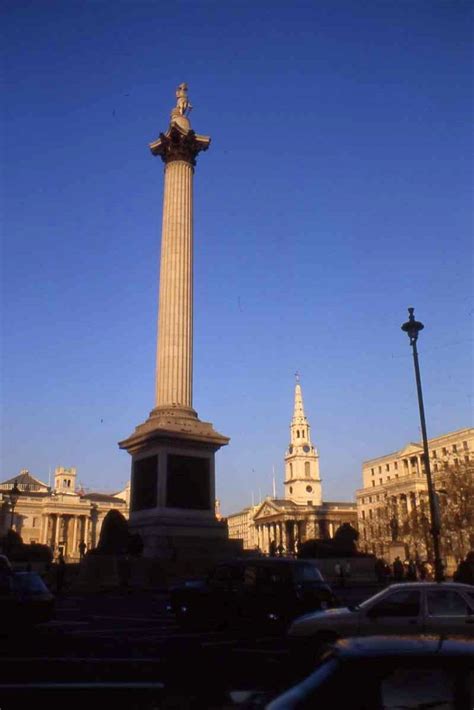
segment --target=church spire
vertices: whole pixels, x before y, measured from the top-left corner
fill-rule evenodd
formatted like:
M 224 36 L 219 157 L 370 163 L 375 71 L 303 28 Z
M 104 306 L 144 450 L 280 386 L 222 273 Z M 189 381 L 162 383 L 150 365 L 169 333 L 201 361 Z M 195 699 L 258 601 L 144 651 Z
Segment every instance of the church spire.
M 304 412 L 303 400 L 301 386 L 298 379 L 295 388 L 294 415 L 292 420 L 306 419 Z
M 311 444 L 310 425 L 304 411 L 302 390 L 298 373 L 296 373 L 296 382 L 294 396 L 294 411 L 290 426 L 290 442 L 285 457 L 285 498 L 289 499 L 298 504 L 321 505 L 321 481 L 319 471 L 319 458 L 317 449 Z
M 294 411 L 292 421 L 290 427 L 291 443 L 295 445 L 303 442 L 310 444 L 310 426 L 304 412 L 303 397 L 298 373 L 297 372 L 294 399 Z

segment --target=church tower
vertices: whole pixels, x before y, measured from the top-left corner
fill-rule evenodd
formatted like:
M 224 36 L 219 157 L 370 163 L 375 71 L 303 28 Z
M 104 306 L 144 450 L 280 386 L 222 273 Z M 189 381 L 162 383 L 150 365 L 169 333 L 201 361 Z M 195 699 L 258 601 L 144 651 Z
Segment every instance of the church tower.
M 294 412 L 290 427 L 290 443 L 285 454 L 285 499 L 290 500 L 299 505 L 321 505 L 321 481 L 319 471 L 319 456 L 316 448 L 311 444 L 310 426 L 304 412 L 301 386 L 297 377 L 295 391 Z

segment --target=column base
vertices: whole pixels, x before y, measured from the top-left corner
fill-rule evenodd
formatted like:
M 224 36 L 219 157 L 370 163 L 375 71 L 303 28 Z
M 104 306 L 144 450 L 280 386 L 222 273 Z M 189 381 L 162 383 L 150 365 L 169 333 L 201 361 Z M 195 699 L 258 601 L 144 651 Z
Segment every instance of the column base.
M 181 559 L 200 560 L 213 555 L 213 550 L 227 548 L 227 527 L 215 519 L 215 484 L 214 455 L 219 448 L 228 443 L 229 439 L 215 431 L 211 423 L 200 421 L 193 409 L 166 407 L 156 407 L 145 422 L 136 427 L 131 436 L 119 443 L 120 448 L 128 450 L 132 457 L 130 528 L 132 532 L 139 533 L 144 542 L 144 556 L 170 560 L 176 555 Z

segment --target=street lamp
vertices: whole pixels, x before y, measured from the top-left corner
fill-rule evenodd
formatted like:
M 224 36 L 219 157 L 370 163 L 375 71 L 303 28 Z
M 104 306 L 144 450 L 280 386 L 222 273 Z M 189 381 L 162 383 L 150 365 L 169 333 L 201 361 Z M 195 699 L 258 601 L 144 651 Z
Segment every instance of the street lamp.
M 21 494 L 21 492 L 17 484 L 16 479 L 13 486 L 8 495 L 11 508 L 11 512 L 10 529 L 13 530 L 14 513 L 18 500 Z
M 413 354 L 418 400 L 424 452 L 425 470 L 427 479 L 431 524 L 430 530 L 433 540 L 435 575 L 435 579 L 438 583 L 444 580 L 443 567 L 440 555 L 440 547 L 439 543 L 440 531 L 440 523 L 438 510 L 436 503 L 435 492 L 431 474 L 427 435 L 423 399 L 419 365 L 417 348 L 416 344 L 418 337 L 418 333 L 425 327 L 422 323 L 414 319 L 414 308 L 408 308 L 409 316 L 409 320 L 401 326 L 401 329 L 408 334 Z

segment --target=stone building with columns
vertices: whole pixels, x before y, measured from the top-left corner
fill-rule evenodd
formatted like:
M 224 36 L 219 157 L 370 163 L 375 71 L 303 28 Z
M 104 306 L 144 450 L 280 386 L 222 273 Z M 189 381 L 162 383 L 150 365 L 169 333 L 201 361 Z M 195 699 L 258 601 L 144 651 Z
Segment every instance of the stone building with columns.
M 80 558 L 79 545 L 83 540 L 89 550 L 97 545 L 103 520 L 109 510 L 116 509 L 128 518 L 129 498 L 129 484 L 123 490 L 114 494 L 88 492 L 76 487 L 76 468 L 57 467 L 54 474 L 54 483 L 51 487 L 33 476 L 25 469 L 15 476 L 0 483 L 0 536 L 5 534 L 11 525 L 22 538 L 25 544 L 35 543 L 48 545 L 57 555 L 61 550 L 69 562 Z M 20 493 L 12 514 L 9 494 L 16 483 Z
M 311 440 L 311 428 L 304 411 L 301 384 L 297 382 L 295 388 L 293 417 L 290 424 L 290 442 L 285 454 L 284 499 L 268 497 L 253 509 L 247 509 L 227 518 L 239 518 L 239 526 L 229 527 L 229 536 L 243 539 L 245 547 L 258 547 L 262 552 L 269 553 L 272 541 L 286 552 L 293 553 L 299 544 L 310 539 L 331 539 L 336 531 L 344 522 L 356 527 L 357 521 L 356 505 L 351 502 L 323 502 L 318 450 Z M 247 520 L 247 530 L 242 529 L 245 515 Z
M 428 519 L 429 509 L 427 481 L 425 472 L 423 446 L 418 442 L 411 442 L 398 451 L 365 461 L 362 467 L 363 487 L 356 492 L 360 549 L 374 553 L 378 556 L 390 558 L 390 546 L 398 540 L 404 540 L 407 548 L 405 552 L 413 558 L 426 558 L 427 552 L 422 536 L 412 538 L 403 534 L 406 523 L 417 511 Z M 436 484 L 438 474 L 450 467 L 457 467 L 474 460 L 474 428 L 465 428 L 428 440 L 431 471 Z

